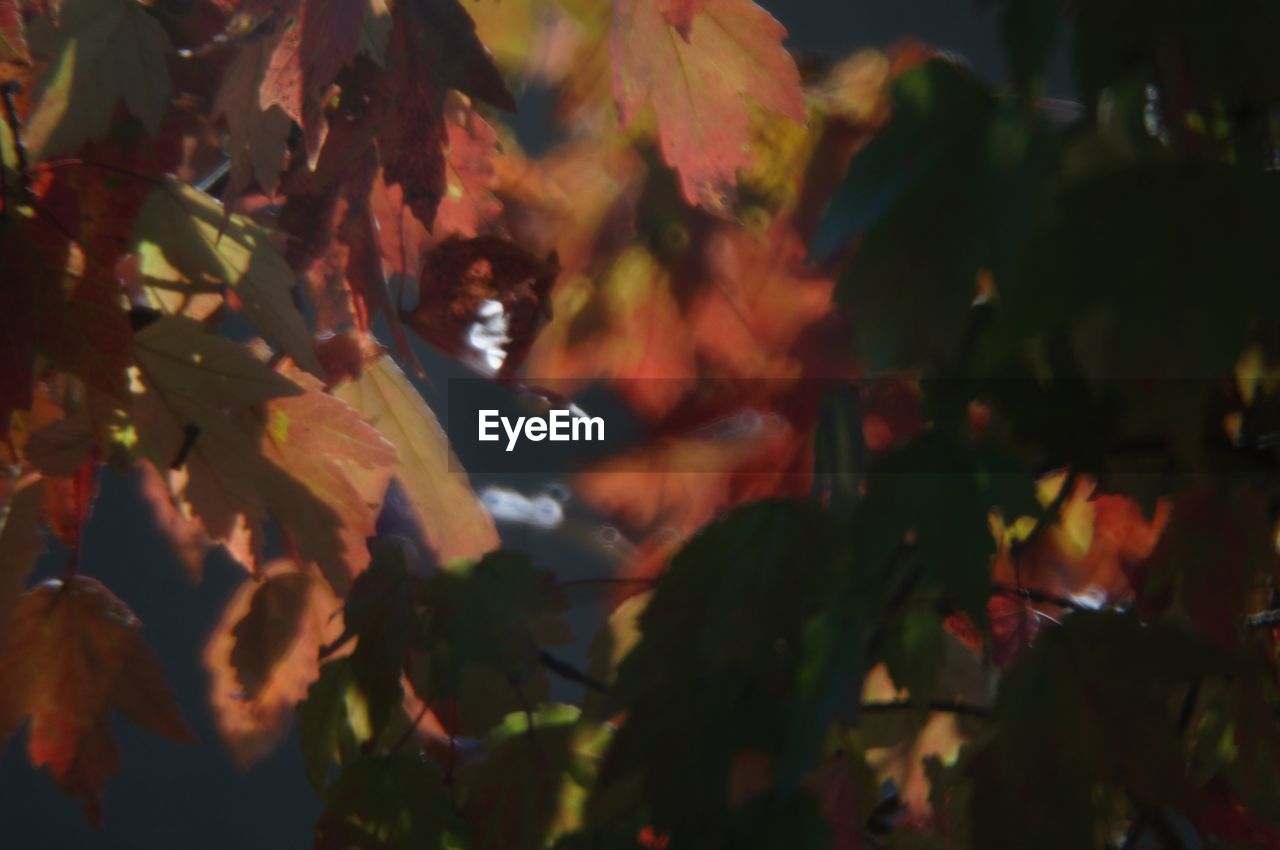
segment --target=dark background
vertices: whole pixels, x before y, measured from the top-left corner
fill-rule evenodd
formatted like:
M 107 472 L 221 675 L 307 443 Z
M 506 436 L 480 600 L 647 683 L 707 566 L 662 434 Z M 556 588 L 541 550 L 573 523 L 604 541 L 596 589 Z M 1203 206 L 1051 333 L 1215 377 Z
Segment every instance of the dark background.
M 84 538 L 83 573 L 103 580 L 143 620 L 145 640 L 155 649 L 183 711 L 201 741 L 195 748 L 175 744 L 118 720 L 116 726 L 126 761 L 123 775 L 107 782 L 104 800 L 105 828 L 97 833 L 88 824 L 77 801 L 63 796 L 45 771 L 35 771 L 26 763 L 24 733 L 9 741 L 0 758 L 0 847 L 4 850 L 298 850 L 309 847 L 320 801 L 306 780 L 296 729 L 277 751 L 244 774 L 235 769 L 219 742 L 207 698 L 208 680 L 200 659 L 204 643 L 244 573 L 219 552 L 209 556 L 202 584 L 193 585 L 151 521 L 133 479 L 107 474 Z M 763 4 L 789 28 L 792 49 L 845 54 L 864 46 L 885 46 L 908 34 L 964 57 L 984 78 L 1005 79 L 998 29 L 992 14 L 963 0 L 766 0 Z M 505 545 L 531 552 L 539 564 L 567 577 L 601 574 L 609 569 L 611 535 L 589 517 L 576 516 L 572 502 L 565 507 L 572 521 L 553 534 L 510 523 L 500 526 Z M 432 353 L 419 350 L 436 387 L 420 387 L 443 421 L 443 387 L 449 377 L 467 377 L 459 367 Z M 547 145 L 545 104 L 535 97 L 524 114 L 513 122 L 522 141 L 535 151 Z M 573 621 L 582 643 L 564 654 L 580 661 L 599 600 L 580 593 Z M 496 483 L 527 493 L 547 485 L 547 480 L 474 475 L 476 487 Z M 52 545 L 38 567 L 37 579 L 61 574 L 66 554 Z M 1061 96 L 1071 88 L 1062 70 L 1057 71 L 1050 92 Z

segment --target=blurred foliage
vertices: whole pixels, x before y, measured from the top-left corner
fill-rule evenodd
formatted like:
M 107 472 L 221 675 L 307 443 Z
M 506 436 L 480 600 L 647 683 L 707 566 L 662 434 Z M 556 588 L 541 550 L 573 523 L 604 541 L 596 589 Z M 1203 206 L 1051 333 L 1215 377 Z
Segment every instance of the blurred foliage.
M 125 603 L 77 571 L 99 474 L 137 474 L 154 516 L 195 578 L 209 550 L 221 546 L 247 573 L 204 652 L 219 733 L 246 767 L 281 742 L 296 715 L 308 777 L 325 802 L 314 845 L 325 850 L 1036 848 L 1280 847 L 1280 476 L 1280 184 L 1276 183 L 1280 7 L 1270 2 L 996 0 L 1010 80 L 993 86 L 956 58 L 909 41 L 839 59 L 790 56 L 781 25 L 749 0 L 292 0 L 273 3 L 0 0 L 3 285 L 0 298 L 0 740 L 28 725 L 26 753 L 97 819 L 103 782 L 122 767 L 111 712 L 181 742 L 190 736 Z M 568 478 L 570 503 L 623 538 L 615 574 L 569 582 L 507 548 L 409 374 L 422 374 L 408 332 L 482 376 L 554 406 L 593 384 L 613 390 L 648 436 Z M 500 117 L 530 86 L 552 91 L 561 140 L 538 157 L 524 153 Z M 605 587 L 609 611 L 582 666 L 568 649 L 571 587 Z M 45 536 L 67 552 L 66 579 L 26 587 Z M 1045 98 L 1047 71 L 1064 54 L 1074 67 L 1079 104 Z M 553 677 L 582 700 L 552 702 Z

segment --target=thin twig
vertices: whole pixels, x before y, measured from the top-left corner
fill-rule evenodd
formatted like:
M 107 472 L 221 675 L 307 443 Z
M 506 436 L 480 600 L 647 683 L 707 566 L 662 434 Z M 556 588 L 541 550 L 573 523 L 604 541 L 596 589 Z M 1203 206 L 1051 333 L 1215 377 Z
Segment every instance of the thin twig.
M 992 588 L 995 592 L 1023 599 L 1042 604 L 1047 604 L 1079 612 L 1093 610 L 1069 598 L 1040 591 L 1029 588 L 998 583 L 993 583 Z
M 161 187 L 165 185 L 163 179 L 140 173 L 123 167 L 101 162 L 74 157 L 45 162 L 40 164 L 40 169 L 46 171 L 58 170 L 69 167 L 82 167 L 102 170 L 137 180 L 156 187 Z
M 557 583 L 558 587 L 562 588 L 596 585 L 640 585 L 655 586 L 658 582 L 658 578 L 643 578 L 605 577 L 591 577 L 568 580 L 564 580 Z
M 959 700 L 941 699 L 935 699 L 928 702 L 927 707 L 930 712 L 945 713 L 985 718 L 990 716 L 992 708 Z M 878 701 L 861 703 L 860 710 L 865 713 L 887 713 L 914 709 L 916 704 L 909 700 L 893 700 L 891 701 Z
M 406 742 L 412 737 L 413 733 L 417 730 L 418 724 L 422 721 L 429 709 L 430 703 L 424 701 L 422 707 L 416 716 L 396 741 L 390 748 L 389 753 L 397 753 Z
M 17 161 L 16 166 L 20 182 L 19 187 L 20 196 L 25 200 L 31 193 L 29 179 L 29 164 L 28 155 L 21 131 L 21 123 L 18 117 L 13 95 L 21 88 L 16 81 L 10 81 L 0 86 L 0 99 L 3 103 L 6 122 L 13 140 L 14 149 Z
M 604 683 L 545 650 L 541 650 L 538 655 L 539 663 L 548 670 L 566 679 L 580 684 L 589 689 L 602 694 L 607 694 L 609 689 Z

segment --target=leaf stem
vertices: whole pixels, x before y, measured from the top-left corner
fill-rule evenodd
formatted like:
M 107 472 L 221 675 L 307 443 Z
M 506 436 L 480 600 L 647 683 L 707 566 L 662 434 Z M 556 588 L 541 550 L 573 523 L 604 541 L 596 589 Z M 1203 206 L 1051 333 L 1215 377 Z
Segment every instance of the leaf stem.
M 29 163 L 28 154 L 21 132 L 21 123 L 18 117 L 14 99 L 14 93 L 19 90 L 19 84 L 15 81 L 9 81 L 0 86 L 0 97 L 2 101 L 5 119 L 12 137 L 16 158 L 16 168 L 19 178 L 19 194 L 25 200 L 31 193 L 29 178 Z
M 389 748 L 389 753 L 396 753 L 407 743 L 430 708 L 430 702 L 424 701 L 422 707 L 393 745 Z
M 553 655 L 545 650 L 540 650 L 538 656 L 539 663 L 549 671 L 598 693 L 607 694 L 610 689 L 604 683 L 567 662 Z
M 991 707 L 979 705 L 959 700 L 943 699 L 935 699 L 928 702 L 927 707 L 930 712 L 955 714 L 983 718 L 991 716 Z M 865 702 L 860 705 L 860 711 L 873 714 L 889 713 L 914 709 L 916 704 L 909 700 L 892 700 Z

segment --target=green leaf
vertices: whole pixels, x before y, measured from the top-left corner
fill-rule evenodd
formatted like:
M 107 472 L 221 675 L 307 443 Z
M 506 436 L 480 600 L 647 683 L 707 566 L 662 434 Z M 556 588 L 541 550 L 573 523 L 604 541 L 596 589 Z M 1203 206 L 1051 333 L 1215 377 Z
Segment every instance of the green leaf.
M 245 317 L 265 338 L 309 372 L 320 375 L 320 369 L 303 316 L 293 300 L 294 274 L 284 259 L 269 242 L 270 232 L 241 214 L 227 213 L 214 199 L 194 188 L 171 178 L 152 192 L 140 211 L 134 225 L 135 248 L 142 255 L 144 276 L 158 260 L 193 284 L 213 282 L 231 288 Z
M 523 712 L 513 713 L 489 733 L 484 744 L 485 758 L 463 768 L 458 777 L 464 796 L 463 809 L 473 850 L 536 850 L 581 827 L 583 802 L 594 782 L 598 764 L 611 735 L 610 727 L 581 722 L 578 708 L 566 705 L 546 706 L 528 716 Z
M 1077 349 L 1093 379 L 1143 378 L 1188 379 L 1217 377 L 1234 365 L 1260 312 L 1273 311 L 1280 303 L 1274 282 L 1280 275 L 1280 251 L 1271 235 L 1280 215 L 1280 176 L 1255 174 L 1240 168 L 1197 163 L 1132 166 L 1076 181 L 1055 198 L 1049 219 L 1031 242 L 1017 280 L 1000 288 L 1008 331 L 1026 338 L 1056 330 L 1076 331 Z M 1082 336 L 1088 325 L 1102 326 L 1090 336 Z
M 972 447 L 937 432 L 928 432 L 882 458 L 869 473 L 865 509 L 877 515 L 902 538 L 913 534 L 919 551 L 921 583 L 939 586 L 945 598 L 980 624 L 985 622 L 987 600 L 990 590 L 990 559 L 997 549 L 988 521 L 993 510 L 1009 518 L 1040 513 L 1033 479 L 1011 459 L 987 446 Z
M 1064 11 L 1060 0 L 999 0 L 1003 41 L 1014 78 L 1026 94 L 1039 95 L 1043 90 L 1051 61 L 1062 30 Z
M 993 738 L 974 755 L 970 768 L 974 846 L 994 848 L 1034 847 L 1054 850 L 1094 846 L 1112 805 L 1132 797 L 1145 805 L 1179 804 L 1190 791 L 1177 715 L 1196 681 L 1222 667 L 1223 658 L 1188 634 L 1170 628 L 1142 624 L 1133 614 L 1073 613 L 1060 628 L 1048 630 L 1003 678 L 992 716 Z
M 373 734 L 369 719 L 368 703 L 356 683 L 356 677 L 349 658 L 341 658 L 322 665 L 318 679 L 311 686 L 305 699 L 297 708 L 303 751 L 308 778 L 317 790 L 322 789 L 331 764 L 346 764 L 357 756 L 360 746 L 372 738 Z
M 952 62 L 937 59 L 901 76 L 893 88 L 893 119 L 854 159 L 815 238 L 814 252 L 822 256 L 842 244 L 856 241 L 856 249 L 836 295 L 853 312 L 858 350 L 872 370 L 942 364 L 959 351 L 979 289 L 979 273 L 991 273 L 998 287 L 1011 272 L 1022 242 L 1036 216 L 1044 173 L 1052 160 L 1053 146 L 1042 119 L 1006 101 L 997 101 L 973 75 Z
M 946 648 L 942 617 L 936 605 L 929 607 L 917 607 L 906 610 L 887 625 L 883 651 L 888 671 L 896 687 L 907 688 L 913 705 L 921 712 L 925 711 L 934 693 L 934 686 L 943 665 Z
M 349 661 L 355 678 L 368 705 L 370 721 L 375 734 L 379 734 L 392 717 L 392 711 L 401 703 L 402 693 L 400 678 L 404 669 L 410 642 L 420 628 L 420 616 L 415 604 L 416 586 L 409 573 L 405 544 L 392 540 L 382 540 L 371 543 L 371 563 L 353 582 L 344 606 L 345 630 L 339 644 L 354 636 L 358 640 Z
M 730 846 L 744 850 L 773 850 L 786 847 L 790 850 L 824 850 L 832 846 L 831 827 L 818 801 L 812 793 L 804 792 L 792 796 L 780 806 L 766 794 L 746 802 L 736 814 L 732 829 L 734 837 Z
M 430 763 L 413 754 L 365 757 L 346 765 L 325 793 L 325 809 L 317 822 L 314 847 L 318 850 L 421 850 L 441 847 L 444 839 L 457 825 L 444 779 Z
M 718 846 L 730 824 L 729 778 L 734 760 L 741 751 L 772 752 L 781 746 L 786 690 L 798 664 L 795 653 L 807 619 L 818 609 L 839 548 L 831 520 L 814 505 L 803 502 L 763 502 L 741 508 L 703 530 L 676 555 L 640 618 L 641 640 L 622 662 L 614 689 L 625 704 L 628 718 L 615 740 L 588 808 L 590 822 L 601 825 L 626 819 L 636 811 L 635 793 L 648 805 L 654 830 L 671 834 L 672 846 Z
M 34 161 L 76 152 L 85 141 L 104 137 L 120 100 L 153 136 L 157 135 L 172 92 L 167 64 L 171 46 L 163 27 L 146 6 L 133 0 L 67 0 L 60 6 L 59 27 L 38 32 L 30 32 L 31 40 L 48 37 L 52 42 L 47 48 L 57 53 L 38 81 L 33 97 L 36 105 L 27 123 L 26 142 Z
M 188 422 L 200 424 L 211 418 L 222 416 L 227 408 L 253 406 L 277 397 L 302 395 L 302 388 L 252 355 L 245 347 L 221 336 L 209 333 L 196 321 L 181 316 L 165 316 L 134 334 L 134 355 L 145 382 L 165 394 L 167 404 L 176 415 Z
M 544 700 L 548 687 L 537 657 L 543 646 L 568 642 L 572 636 L 562 616 L 567 605 L 551 573 L 534 568 L 526 556 L 510 552 L 494 552 L 475 562 L 462 560 L 448 563 L 423 584 L 418 602 L 425 608 L 425 623 L 416 643 L 426 662 L 414 665 L 413 685 L 420 698 L 446 700 L 457 696 L 459 720 L 467 731 L 483 733 L 509 713 Z

